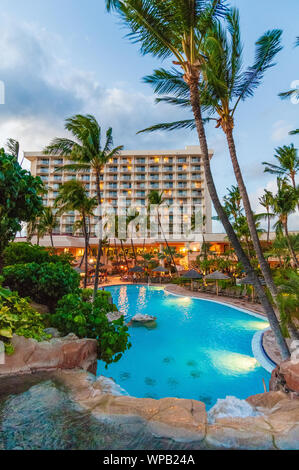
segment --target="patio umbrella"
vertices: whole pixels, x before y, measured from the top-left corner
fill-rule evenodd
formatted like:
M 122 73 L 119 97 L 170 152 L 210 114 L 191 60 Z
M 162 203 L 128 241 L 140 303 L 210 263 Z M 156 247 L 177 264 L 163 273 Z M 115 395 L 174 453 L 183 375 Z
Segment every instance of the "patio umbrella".
M 131 273 L 139 273 L 144 272 L 144 268 L 143 268 L 140 266 L 136 266 L 132 268 L 128 271 Z
M 218 281 L 221 280 L 230 280 L 230 277 L 219 271 L 216 271 L 206 276 L 205 277 L 206 280 L 215 280 L 216 282 L 216 293 L 218 297 L 219 292 Z
M 202 275 L 195 270 L 193 268 L 182 275 L 182 277 L 195 280 L 196 279 L 202 279 L 203 277 Z
M 191 288 L 193 291 L 194 287 L 194 280 L 202 279 L 203 277 L 202 275 L 195 270 L 193 268 L 182 275 L 183 278 L 186 278 L 191 280 Z
M 161 266 L 160 266 L 156 268 L 151 271 L 154 272 L 167 273 L 168 271 L 169 270 Z
M 254 301 L 254 295 L 255 291 L 254 286 L 254 282 L 251 276 L 247 275 L 246 277 L 240 280 L 239 279 L 239 284 L 246 285 L 251 285 L 252 287 L 252 301 Z M 266 283 L 264 279 L 263 278 L 259 278 L 259 280 L 262 285 L 266 285 Z

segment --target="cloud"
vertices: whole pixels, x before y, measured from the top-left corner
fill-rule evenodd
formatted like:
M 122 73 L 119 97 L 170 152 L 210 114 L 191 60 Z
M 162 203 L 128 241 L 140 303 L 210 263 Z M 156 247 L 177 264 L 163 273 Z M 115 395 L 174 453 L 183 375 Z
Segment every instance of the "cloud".
M 273 124 L 273 129 L 271 137 L 272 141 L 277 142 L 281 142 L 287 138 L 289 133 L 294 127 L 289 123 L 283 120 L 279 120 Z
M 136 131 L 154 124 L 173 120 L 173 110 L 172 106 L 156 105 L 150 90 L 148 95 L 136 91 L 124 83 L 105 88 L 91 71 L 79 69 L 69 62 L 62 39 L 30 24 L 12 22 L 7 17 L 0 17 L 0 37 L 2 46 L 0 52 L 0 78 L 5 84 L 6 91 L 5 104 L 0 106 L 0 137 L 2 146 L 9 136 L 20 141 L 22 150 L 41 150 L 53 137 L 66 135 L 63 126 L 65 118 L 77 113 L 89 113 L 95 115 L 104 129 L 113 126 L 115 145 L 123 145 L 127 148 L 182 148 L 188 144 L 197 143 L 196 136 L 188 131 L 136 135 Z M 185 118 L 184 112 L 176 111 L 176 119 Z

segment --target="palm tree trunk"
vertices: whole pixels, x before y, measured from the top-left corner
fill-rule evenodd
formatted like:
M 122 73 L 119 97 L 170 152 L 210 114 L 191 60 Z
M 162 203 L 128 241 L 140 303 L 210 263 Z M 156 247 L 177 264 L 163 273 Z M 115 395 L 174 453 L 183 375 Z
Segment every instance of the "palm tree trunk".
M 294 189 L 296 189 L 295 173 L 293 170 L 290 174 L 291 179 L 292 183 Z M 299 203 L 298 201 L 297 208 L 299 211 Z
M 288 226 L 288 222 L 286 217 L 286 220 L 283 224 L 285 232 L 285 234 L 289 250 L 291 257 L 294 263 L 294 265 L 297 269 L 299 267 L 297 258 L 294 250 L 289 237 Z
M 239 260 L 243 265 L 246 272 L 252 279 L 259 298 L 274 334 L 282 356 L 283 360 L 290 358 L 290 353 L 284 337 L 283 336 L 279 323 L 272 306 L 268 299 L 255 271 L 254 270 L 241 245 L 221 204 L 217 192 L 213 179 L 210 165 L 210 161 L 204 126 L 202 118 L 198 85 L 199 76 L 197 71 L 194 72 L 185 78 L 190 90 L 190 99 L 201 149 L 207 187 L 215 209 L 234 248 Z
M 99 212 L 100 233 L 99 235 L 98 250 L 96 266 L 95 273 L 94 285 L 93 298 L 93 304 L 95 301 L 98 289 L 99 281 L 99 274 L 101 258 L 102 248 L 102 230 L 101 226 L 102 222 L 101 211 L 101 200 L 100 179 L 100 172 L 96 171 L 96 191 L 98 203 Z
M 137 259 L 134 245 L 133 240 L 131 237 L 131 245 L 133 253 L 134 258 L 135 260 L 135 264 L 137 264 Z
M 125 261 L 128 271 L 129 269 L 128 260 L 126 254 L 123 243 L 123 241 L 124 240 L 120 239 L 121 246 Z
M 157 210 L 158 222 L 158 224 L 161 230 L 161 232 L 165 241 L 167 248 L 169 254 L 173 265 L 177 274 L 178 274 L 178 272 L 174 259 L 166 238 L 161 222 L 160 217 L 159 210 Z
M 267 211 L 268 226 L 267 227 L 267 242 L 269 245 L 270 239 L 270 217 L 269 208 Z
M 88 287 L 87 286 L 88 267 L 88 237 L 87 230 L 86 219 L 85 214 L 82 214 L 83 224 L 83 228 L 85 244 L 85 254 L 84 252 L 85 260 L 85 271 L 84 284 L 84 288 Z
M 53 236 L 52 231 L 49 231 L 49 232 L 51 243 L 52 248 L 54 248 Z

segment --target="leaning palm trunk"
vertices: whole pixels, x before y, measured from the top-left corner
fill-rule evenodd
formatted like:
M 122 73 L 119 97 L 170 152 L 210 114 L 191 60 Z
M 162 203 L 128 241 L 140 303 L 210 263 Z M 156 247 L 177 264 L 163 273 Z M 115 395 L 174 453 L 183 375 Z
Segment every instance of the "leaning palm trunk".
M 283 360 L 288 359 L 290 355 L 288 347 L 282 333 L 279 323 L 272 306 L 259 280 L 257 275 L 243 249 L 238 239 L 220 202 L 214 182 L 211 170 L 208 149 L 201 111 L 200 103 L 200 99 L 198 87 L 199 73 L 197 68 L 193 68 L 184 78 L 190 89 L 190 99 L 200 144 L 204 167 L 206 181 L 210 196 L 216 211 L 233 246 L 240 262 L 242 263 L 247 274 L 253 279 L 253 283 L 271 327 L 274 334 L 282 356 Z

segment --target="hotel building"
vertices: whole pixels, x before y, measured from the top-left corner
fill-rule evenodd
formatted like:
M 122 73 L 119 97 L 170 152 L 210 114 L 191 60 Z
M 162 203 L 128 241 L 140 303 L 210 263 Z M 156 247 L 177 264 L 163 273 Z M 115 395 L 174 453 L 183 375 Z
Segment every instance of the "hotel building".
M 205 224 L 202 229 L 206 240 L 212 232 L 211 202 L 206 185 L 200 150 L 200 146 L 187 146 L 184 150 L 178 150 L 122 151 L 108 162 L 102 172 L 100 185 L 103 205 L 108 204 L 117 210 L 120 198 L 125 198 L 126 206 L 138 209 L 147 207 L 148 203 L 147 197 L 150 191 L 155 190 L 162 192 L 165 203 L 168 207 L 177 207 L 183 212 L 187 206 L 192 212 L 199 209 L 205 220 Z M 30 161 L 32 174 L 41 178 L 48 190 L 44 198 L 44 205 L 53 206 L 59 190 L 60 185 L 72 179 L 76 179 L 83 182 L 90 197 L 96 196 L 96 181 L 94 172 L 76 172 L 68 170 L 56 171 L 64 165 L 71 163 L 68 157 L 58 156 L 47 156 L 40 152 L 25 152 L 25 158 Z M 79 234 L 73 235 L 73 225 L 77 217 L 76 213 L 68 213 L 60 217 L 60 224 L 55 233 L 55 244 L 58 248 L 68 249 L 76 254 L 79 248 L 82 252 L 83 238 Z M 170 233 L 169 240 L 170 245 L 178 247 L 183 252 L 192 249 L 196 252 L 200 249 L 200 244 L 203 240 L 202 233 L 197 232 L 194 239 L 190 242 L 181 237 L 175 238 Z M 90 223 L 91 247 L 96 247 L 97 243 L 96 230 L 96 219 L 92 219 Z M 154 238 L 146 237 L 145 246 L 159 246 L 164 241 L 161 233 Z M 144 244 L 144 237 L 133 241 L 136 246 Z M 48 244 L 47 236 L 42 244 Z

